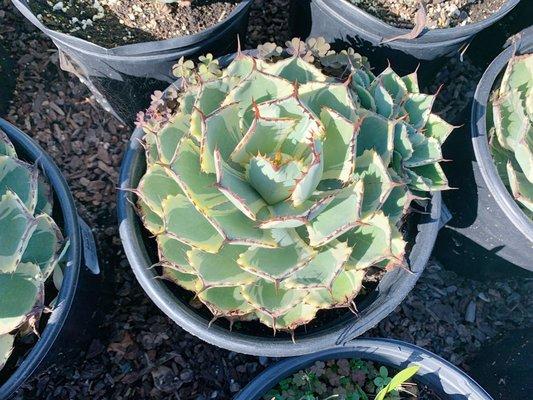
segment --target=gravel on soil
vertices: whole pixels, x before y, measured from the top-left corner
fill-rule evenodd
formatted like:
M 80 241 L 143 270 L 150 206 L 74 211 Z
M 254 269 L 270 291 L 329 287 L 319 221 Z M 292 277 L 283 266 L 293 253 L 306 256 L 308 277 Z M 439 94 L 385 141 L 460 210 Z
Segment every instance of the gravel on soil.
M 11 55 L 15 61 L 16 92 L 6 118 L 35 138 L 56 161 L 70 184 L 81 216 L 89 222 L 95 234 L 102 266 L 114 287 L 112 302 L 98 330 L 98 334 L 69 365 L 53 368 L 28 381 L 16 396 L 16 400 L 29 399 L 179 399 L 188 400 L 229 399 L 274 360 L 237 354 L 211 346 L 185 332 L 165 316 L 148 298 L 135 280 L 121 247 L 117 227 L 115 201 L 118 171 L 122 155 L 131 132 L 99 107 L 84 86 L 75 78 L 59 69 L 56 50 L 52 42 L 29 24 L 12 6 L 8 0 L 0 0 L 0 40 L 11 45 Z M 467 359 L 477 353 L 481 345 L 491 338 L 519 327 L 531 326 L 533 309 L 532 298 L 533 280 L 513 278 L 483 282 L 461 277 L 440 267 L 437 261 L 432 261 L 414 289 L 403 304 L 367 335 L 402 339 L 425 347 L 467 370 L 472 367 Z M 287 0 L 256 0 L 250 18 L 251 23 L 247 46 L 254 47 L 259 43 L 267 41 L 282 43 L 287 39 Z M 453 97 L 457 73 L 450 71 L 440 76 L 448 80 L 440 94 Z
M 169 2 L 158 0 L 80 0 L 74 1 L 62 0 L 30 0 L 29 4 L 31 9 L 44 25 L 52 29 L 71 34 L 107 48 L 123 45 L 148 41 L 174 38 L 178 36 L 194 34 L 213 26 L 227 17 L 240 2 L 240 0 L 179 0 L 175 2 Z
M 426 6 L 427 18 L 427 27 L 431 29 L 440 28 L 449 28 L 482 21 L 500 9 L 508 0 L 423 0 Z M 347 0 L 389 24 L 396 27 L 403 28 L 412 28 L 414 23 L 416 13 L 420 6 L 420 0 Z

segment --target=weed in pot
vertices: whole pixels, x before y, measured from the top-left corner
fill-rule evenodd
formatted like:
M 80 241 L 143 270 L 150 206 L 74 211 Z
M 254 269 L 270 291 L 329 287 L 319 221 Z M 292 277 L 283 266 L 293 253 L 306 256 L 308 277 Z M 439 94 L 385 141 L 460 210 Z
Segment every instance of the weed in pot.
M 498 88 L 493 91 L 489 106 L 491 113 L 487 113 L 487 121 L 493 158 L 500 177 L 518 204 L 529 218 L 533 218 L 533 61 L 533 54 L 515 55 L 508 63 Z
M 430 29 L 436 29 L 451 28 L 457 26 L 464 26 L 471 23 L 482 21 L 498 11 L 508 0 L 431 0 L 422 2 L 415 0 L 402 1 L 398 0 L 346 0 L 363 9 L 370 14 L 393 26 L 400 28 L 412 28 L 416 20 L 415 15 L 420 10 L 421 4 L 424 4 L 425 16 L 424 26 Z
M 377 276 L 370 271 L 407 267 L 405 257 L 407 244 L 401 229 L 414 203 L 425 204 L 429 192 L 447 189 L 449 184 L 438 162 L 442 160 L 441 145 L 454 127 L 430 112 L 435 96 L 419 93 L 416 73 L 401 78 L 390 67 L 375 77 L 366 60 L 351 50 L 334 53 L 322 38 L 302 42 L 298 38 L 288 42 L 286 52 L 272 42 L 260 46 L 256 56 L 239 52 L 226 69 L 210 56 L 203 57 L 198 65 L 182 59 L 175 68 L 180 88 L 154 94 L 150 109 L 140 114 L 138 123 L 145 131 L 143 143 L 146 150 L 147 168 L 137 187 L 132 189 L 138 198 L 138 209 L 145 226 L 156 238 L 162 277 L 196 294 L 196 299 L 207 307 L 215 318 L 224 317 L 232 322 L 257 320 L 277 331 L 291 332 L 314 319 L 319 309 L 356 308 L 354 299 L 361 291 L 366 276 Z
M 52 217 L 52 194 L 48 184 L 35 165 L 31 165 L 19 159 L 14 147 L 6 135 L 0 129 L 0 241 L 2 250 L 0 256 L 0 371 L 5 368 L 4 373 L 17 365 L 18 360 L 28 346 L 36 337 L 42 315 L 49 307 L 53 307 L 54 301 L 50 296 L 60 288 L 62 280 L 61 258 L 62 250 L 68 247 L 57 224 Z
M 239 0 L 194 0 L 190 1 L 178 0 L 171 1 L 157 0 L 125 0 L 120 1 L 106 0 L 59 1 L 29 0 L 29 6 L 42 23 L 49 28 L 84 39 L 104 47 L 112 47 L 155 40 L 163 40 L 198 33 L 218 23 L 226 18 L 240 2 Z
M 420 367 L 416 365 L 411 365 L 396 373 L 386 366 L 365 360 L 352 358 L 321 361 L 316 361 L 310 368 L 303 369 L 280 381 L 276 386 L 263 396 L 263 400 L 287 400 L 291 399 L 306 400 L 359 400 L 371 398 L 378 400 L 423 399 L 431 400 L 437 398 L 429 389 L 410 380 L 418 371 Z

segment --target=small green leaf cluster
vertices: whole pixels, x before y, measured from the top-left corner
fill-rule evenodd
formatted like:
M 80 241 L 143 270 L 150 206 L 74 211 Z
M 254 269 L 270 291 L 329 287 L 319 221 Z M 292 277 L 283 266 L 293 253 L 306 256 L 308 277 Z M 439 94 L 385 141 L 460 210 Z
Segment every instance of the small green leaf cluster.
M 405 267 L 405 243 L 400 227 L 414 201 L 422 201 L 427 192 L 448 189 L 447 181 L 439 164 L 442 159 L 441 145 L 454 127 L 430 112 L 435 96 L 420 93 L 415 73 L 401 78 L 389 67 L 376 77 L 369 69 L 365 59 L 351 50 L 332 52 L 324 39 L 292 39 L 283 53 L 275 44 L 264 44 L 255 55 L 239 52 L 225 69 L 211 55 L 201 58 L 198 65 L 181 59 L 173 71 L 181 78 L 173 90 L 154 94 L 151 108 L 140 116 L 139 125 L 144 129 L 147 169 L 137 188 L 132 189 L 138 198 L 139 213 L 144 224 L 157 241 L 160 265 L 164 278 L 196 293 L 197 297 L 213 314 L 231 320 L 258 320 L 276 330 L 292 331 L 311 321 L 319 310 L 346 307 L 355 308 L 354 299 L 360 293 L 366 273 L 372 267 L 386 268 Z
M 392 377 L 389 370 L 385 365 L 377 366 L 372 362 L 359 359 L 337 359 L 339 360 L 317 361 L 309 368 L 297 372 L 291 376 L 280 381 L 277 386 L 263 396 L 264 400 L 365 400 L 373 399 L 380 400 L 395 400 L 416 398 L 419 392 L 419 388 L 416 384 L 408 381 L 418 372 L 419 367 L 415 365 L 406 368 Z
M 14 147 L 4 132 L 0 131 L 0 345 L 0 371 L 4 366 L 13 351 L 16 336 L 29 334 L 34 331 L 44 308 L 44 283 L 54 273 L 54 279 L 58 285 L 61 279 L 61 271 L 57 269 L 63 238 L 57 225 L 52 218 L 52 196 L 49 186 L 39 172 L 37 166 L 28 164 L 18 158 Z
M 533 55 L 527 54 L 513 57 L 507 65 L 498 89 L 494 91 L 489 108 L 487 124 L 490 128 L 492 155 L 500 176 L 517 202 L 528 216 L 533 220 Z

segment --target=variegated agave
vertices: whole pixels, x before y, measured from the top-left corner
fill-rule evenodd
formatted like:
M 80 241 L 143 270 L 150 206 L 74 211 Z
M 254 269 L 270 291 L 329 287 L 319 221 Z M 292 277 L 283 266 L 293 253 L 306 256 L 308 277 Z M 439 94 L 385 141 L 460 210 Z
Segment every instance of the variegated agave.
M 59 228 L 51 217 L 52 207 L 52 199 L 50 189 L 36 167 L 18 159 L 15 149 L 5 134 L 0 129 L 0 371 L 12 352 L 16 336 L 29 334 L 34 331 L 44 309 L 44 299 L 45 281 L 52 275 L 59 260 L 63 239 Z M 59 284 L 60 273 L 56 271 L 56 276 Z
M 494 91 L 492 99 L 492 114 L 487 122 L 492 125 L 491 134 L 491 140 L 493 157 L 500 176 L 526 214 L 533 219 L 533 55 L 527 54 L 514 57 L 509 61 L 498 89 Z
M 333 53 L 323 39 L 312 39 L 305 43 L 296 39 L 289 43 L 285 54 L 274 44 L 262 45 L 256 57 L 239 52 L 227 68 L 220 70 L 217 62 L 208 57 L 200 74 L 190 62 L 181 60 L 176 69 L 182 79 L 180 90 L 157 95 L 149 111 L 140 115 L 139 125 L 144 128 L 147 168 L 136 189 L 139 211 L 144 224 L 157 240 L 162 276 L 195 293 L 216 317 L 227 317 L 230 321 L 258 319 L 275 330 L 291 331 L 313 319 L 318 310 L 352 306 L 354 299 L 360 291 L 365 274 L 372 265 L 387 268 L 405 265 L 405 242 L 398 228 L 413 199 L 420 198 L 423 192 L 447 189 L 447 181 L 438 163 L 442 159 L 441 146 L 453 127 L 431 112 L 434 96 L 419 93 L 416 75 L 400 77 L 389 68 L 376 77 L 367 68 L 365 60 L 351 50 Z

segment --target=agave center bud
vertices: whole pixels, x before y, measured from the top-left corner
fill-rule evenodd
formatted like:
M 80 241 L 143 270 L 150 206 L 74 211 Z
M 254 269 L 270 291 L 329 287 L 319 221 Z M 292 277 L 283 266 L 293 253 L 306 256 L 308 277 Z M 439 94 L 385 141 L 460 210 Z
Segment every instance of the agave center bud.
M 247 178 L 250 184 L 261 196 L 268 204 L 273 205 L 288 199 L 291 195 L 297 183 L 302 178 L 304 166 L 302 162 L 280 152 L 277 152 L 271 156 L 266 156 L 258 155 L 250 159 L 247 169 Z

